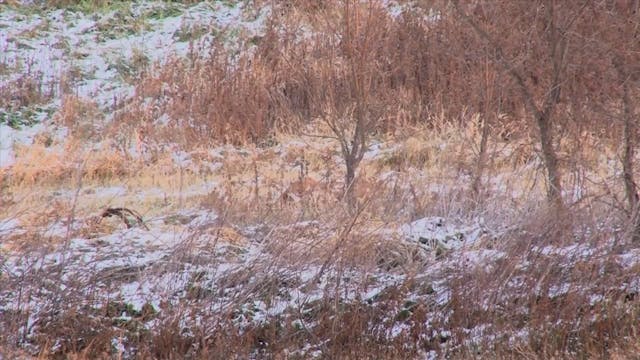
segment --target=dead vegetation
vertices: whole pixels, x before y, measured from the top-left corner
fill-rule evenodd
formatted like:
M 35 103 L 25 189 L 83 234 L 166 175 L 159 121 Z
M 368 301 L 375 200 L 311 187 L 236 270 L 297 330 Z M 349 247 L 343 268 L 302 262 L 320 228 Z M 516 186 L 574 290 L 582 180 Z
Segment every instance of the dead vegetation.
M 219 41 L 209 49 L 194 48 L 189 59 L 171 58 L 142 74 L 133 99 L 117 109 L 113 123 L 106 127 L 94 103 L 68 95 L 55 118 L 71 131 L 63 152 L 52 151 L 46 138 L 17 150 L 17 162 L 3 174 L 1 190 L 13 198 L 0 214 L 23 225 L 4 243 L 0 255 L 1 307 L 10 308 L 0 322 L 0 353 L 10 356 L 23 352 L 42 358 L 411 358 L 432 356 L 454 358 L 626 358 L 640 351 L 637 261 L 638 204 L 634 165 L 635 161 L 638 79 L 632 39 L 638 25 L 636 2 L 519 2 L 471 3 L 454 1 L 402 2 L 409 9 L 396 16 L 377 1 L 276 2 L 264 36 L 241 40 L 237 48 Z M 432 215 L 467 223 L 481 220 L 488 230 L 476 244 L 460 249 L 426 249 L 418 243 L 407 243 L 396 230 L 402 225 Z M 173 248 L 160 241 L 147 251 L 164 250 L 153 262 L 98 268 L 105 258 L 143 251 L 124 242 L 138 240 L 134 222 L 158 237 L 174 233 Z M 159 297 L 136 307 L 124 301 L 119 289 L 132 283 L 157 285 Z M 104 251 L 86 265 L 70 251 L 81 238 Z M 107 208 L 101 216 L 116 215 L 126 226 L 73 225 Z M 127 184 L 127 192 L 105 200 L 83 188 Z M 75 192 L 59 203 L 33 193 L 63 186 Z M 219 215 L 214 219 L 179 212 L 188 207 L 206 208 Z M 82 142 L 105 142 L 109 151 L 88 152 Z M 18 248 L 26 262 L 10 268 L 4 265 Z M 21 86 L 24 100 L 38 101 L 39 90 Z M 42 230 L 52 223 L 63 224 L 65 237 Z M 136 197 L 131 193 L 157 188 L 157 193 Z M 61 262 L 46 257 L 62 253 Z

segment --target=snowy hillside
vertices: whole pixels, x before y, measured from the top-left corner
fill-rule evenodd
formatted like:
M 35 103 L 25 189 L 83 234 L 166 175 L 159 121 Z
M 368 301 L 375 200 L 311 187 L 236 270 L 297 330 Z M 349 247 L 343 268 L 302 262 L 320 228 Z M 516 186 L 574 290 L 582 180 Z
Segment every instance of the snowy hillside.
M 637 331 L 640 260 L 619 180 L 623 173 L 616 147 L 595 136 L 556 142 L 566 180 L 561 207 L 550 206 L 544 159 L 535 136 L 506 109 L 489 128 L 472 105 L 464 105 L 459 117 L 447 118 L 447 102 L 436 110 L 417 99 L 440 76 L 420 77 L 419 70 L 432 75 L 430 66 L 405 62 L 430 51 L 423 39 L 441 43 L 450 8 L 435 10 L 417 1 L 380 2 L 222 1 L 0 2 L 0 358 L 216 358 L 287 359 L 354 358 L 625 358 L 640 348 Z M 572 158 L 572 145 L 595 147 Z M 349 185 L 350 163 L 355 163 L 352 181 Z M 391 74 L 380 81 L 376 72 Z M 359 137 L 361 126 L 370 131 Z

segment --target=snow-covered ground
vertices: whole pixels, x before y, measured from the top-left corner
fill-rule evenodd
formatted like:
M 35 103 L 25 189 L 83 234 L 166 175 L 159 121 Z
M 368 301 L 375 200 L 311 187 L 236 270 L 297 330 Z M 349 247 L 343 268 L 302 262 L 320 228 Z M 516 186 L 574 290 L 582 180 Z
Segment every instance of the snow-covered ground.
M 66 9 L 51 9 L 45 12 L 21 11 L 4 6 L 0 12 L 0 63 L 3 69 L 0 73 L 0 88 L 6 88 L 12 96 L 8 109 L 0 107 L 0 168 L 11 166 L 14 161 L 13 147 L 17 143 L 30 143 L 36 133 L 46 131 L 50 133 L 58 128 L 52 122 L 54 113 L 61 108 L 65 93 L 94 102 L 106 115 L 107 123 L 114 112 L 116 103 L 125 101 L 133 95 L 135 81 L 143 67 L 159 64 L 173 57 L 185 58 L 193 49 L 206 48 L 214 41 L 234 44 L 239 33 L 249 37 L 260 33 L 270 12 L 269 6 L 252 9 L 244 2 L 201 2 L 189 6 L 177 3 L 144 1 L 131 3 L 116 9 L 94 14 L 87 14 Z M 21 106 L 20 95 L 11 89 L 25 76 L 39 80 L 41 91 L 47 94 L 44 103 L 27 107 Z M 17 116 L 24 123 L 37 123 L 39 126 L 12 128 L 8 126 L 9 119 Z

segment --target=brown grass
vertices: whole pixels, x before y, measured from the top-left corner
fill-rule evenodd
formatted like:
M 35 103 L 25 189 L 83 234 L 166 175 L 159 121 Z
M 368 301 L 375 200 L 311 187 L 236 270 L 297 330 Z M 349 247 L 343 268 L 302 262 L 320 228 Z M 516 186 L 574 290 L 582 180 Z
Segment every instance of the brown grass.
M 262 200 L 260 206 L 247 206 L 255 200 L 243 197 L 212 207 L 225 209 L 224 223 L 238 224 L 259 222 L 270 230 L 264 238 L 238 240 L 238 231 L 225 227 L 208 229 L 209 234 L 242 247 L 248 242 L 260 240 L 268 244 L 260 260 L 215 284 L 193 286 L 186 298 L 160 309 L 157 326 L 152 330 L 141 330 L 141 314 L 128 321 L 113 320 L 122 310 L 110 312 L 109 305 L 88 297 L 82 289 L 95 286 L 90 275 L 86 283 L 64 282 L 68 289 L 60 295 L 66 305 L 42 320 L 29 340 L 46 357 L 60 355 L 90 358 L 116 356 L 109 339 L 118 338 L 135 352 L 135 357 L 175 357 L 220 358 L 258 356 L 286 356 L 297 350 L 303 359 L 315 352 L 333 358 L 407 358 L 433 351 L 453 358 L 484 357 L 508 358 L 525 356 L 533 358 L 557 358 L 626 356 L 637 350 L 635 324 L 639 310 L 635 294 L 618 286 L 633 281 L 638 267 L 625 268 L 619 265 L 614 254 L 626 250 L 626 244 L 611 250 L 609 239 L 616 236 L 610 230 L 592 232 L 599 224 L 589 219 L 605 219 L 608 224 L 616 224 L 615 218 L 605 216 L 597 207 L 576 207 L 569 216 L 551 216 L 543 206 L 524 217 L 517 216 L 497 218 L 498 212 L 484 215 L 509 224 L 513 229 L 491 242 L 490 248 L 505 251 L 505 256 L 485 267 L 455 261 L 439 273 L 425 274 L 425 259 L 384 236 L 378 235 L 371 230 L 389 228 L 392 224 L 380 222 L 377 212 L 378 201 L 391 208 L 391 197 L 371 200 L 357 218 L 350 218 L 346 208 L 322 206 L 314 213 L 304 203 L 296 202 L 273 213 Z M 315 264 L 323 267 L 326 277 L 325 296 L 298 309 L 290 309 L 259 324 L 239 325 L 236 321 L 246 299 L 275 299 L 288 286 L 318 287 L 314 279 L 302 284 L 290 275 Z M 371 303 L 355 299 L 351 301 L 341 300 L 340 292 L 366 288 L 371 279 L 367 274 L 378 274 L 379 269 L 408 276 L 395 286 L 389 286 Z M 583 244 L 599 249 L 587 257 L 540 252 L 547 246 L 556 249 Z M 451 285 L 451 300 L 439 306 L 430 295 L 434 291 L 431 284 L 442 276 Z M 10 278 L 15 289 L 43 286 L 56 279 L 53 273 L 39 278 Z M 221 289 L 229 289 L 236 301 L 231 308 L 211 310 Z M 17 313 L 15 318 L 5 317 L 4 329 L 20 329 L 25 314 Z M 183 259 L 197 257 L 205 248 L 184 244 Z M 283 227 L 302 215 L 315 221 L 306 226 Z M 441 213 L 440 203 L 426 201 L 426 212 Z M 567 292 L 551 296 L 547 294 L 566 283 L 570 284 Z M 404 331 L 395 337 L 389 337 L 390 329 L 404 323 Z M 187 319 L 199 316 L 200 321 L 186 326 L 177 319 Z M 346 281 L 341 274 L 363 271 Z M 468 330 L 478 328 L 487 337 L 479 337 Z M 24 253 L 43 251 L 39 245 Z M 209 258 L 200 261 L 215 263 L 219 259 Z M 58 346 L 52 347 L 51 339 L 58 339 Z M 161 268 L 168 269 L 175 265 L 165 263 Z M 305 326 L 294 325 L 301 318 Z
M 0 82 L 0 107 L 9 110 L 15 111 L 32 106 L 45 104 L 53 98 L 54 94 L 54 89 L 49 83 L 45 81 L 43 74 L 34 71 L 30 68 L 31 64 L 23 64 L 26 68 L 19 71 L 20 76 L 9 81 L 4 81 Z
M 424 23 L 419 10 L 394 19 L 377 5 L 362 9 L 379 31 L 370 43 L 358 44 L 376 65 L 363 74 L 349 74 L 349 51 L 340 41 L 343 3 L 295 1 L 274 4 L 274 15 L 264 36 L 248 51 L 249 38 L 238 50 L 220 43 L 207 50 L 196 48 L 189 59 L 171 59 L 147 72 L 136 87 L 136 97 L 116 114 L 114 123 L 107 127 L 94 103 L 68 95 L 55 119 L 71 130 L 65 144 L 49 144 L 45 136 L 16 150 L 17 163 L 3 173 L 1 191 L 12 194 L 10 205 L 0 210 L 2 218 L 14 217 L 25 230 L 0 243 L 0 266 L 5 254 L 20 254 L 31 264 L 13 273 L 0 267 L 1 296 L 20 302 L 0 320 L 0 355 L 9 357 L 24 352 L 39 358 L 345 358 L 417 358 L 429 353 L 448 358 L 630 358 L 639 352 L 637 279 L 638 265 L 622 266 L 619 254 L 634 254 L 616 163 L 616 124 L 607 134 L 595 135 L 601 125 L 585 122 L 578 131 L 567 123 L 556 126 L 563 136 L 556 145 L 569 192 L 577 194 L 563 210 L 549 208 L 544 199 L 545 187 L 535 135 L 516 97 L 505 96 L 499 110 L 487 109 L 483 79 L 496 86 L 492 91 L 507 94 L 508 80 L 480 56 L 459 56 L 475 40 L 469 34 L 456 32 L 455 22 Z M 175 253 L 144 269 L 129 269 L 123 276 L 143 280 L 174 271 L 190 278 L 189 285 L 153 310 L 149 305 L 138 312 L 117 299 L 105 299 L 101 290 L 126 284 L 112 270 L 88 269 L 77 278 L 62 276 L 69 262 L 45 266 L 37 262 L 75 237 L 100 237 L 122 229 L 114 225 L 90 223 L 103 207 L 132 205 L 147 217 L 165 217 L 194 206 L 212 210 L 221 216 L 214 224 L 187 230 L 189 218 L 172 217 L 161 228 L 181 236 Z M 356 212 L 340 200 L 344 182 L 339 147 L 322 116 L 349 114 L 353 106 L 346 82 L 351 79 L 371 79 L 371 115 L 380 118 L 370 136 L 380 145 L 378 156 L 364 159 L 357 175 Z M 499 236 L 486 236 L 472 248 L 435 255 L 403 242 L 390 230 L 424 216 L 441 216 L 466 222 L 482 218 Z M 321 294 L 312 300 L 252 323 L 253 301 L 275 304 L 293 289 Z M 483 122 L 490 121 L 491 128 L 481 194 L 471 191 L 471 180 L 479 159 Z M 254 245 L 261 255 L 213 281 L 203 269 L 238 260 Z M 52 222 L 83 220 L 87 226 L 58 238 L 43 231 Z M 106 199 L 91 192 L 108 185 L 127 187 L 127 195 Z M 15 90 L 29 103 L 39 101 L 37 87 L 22 86 Z M 477 263 L 469 259 L 475 252 L 502 251 L 502 257 Z M 141 200 L 133 193 L 154 187 L 160 192 Z M 30 300 L 41 306 L 37 324 L 27 322 L 34 308 Z M 50 193 L 64 189 L 76 194 L 61 201 Z M 385 288 L 373 298 L 366 298 L 368 290 L 383 283 Z M 438 288 L 448 287 L 449 299 L 442 301 Z M 87 144 L 101 143 L 101 151 L 87 151 Z M 380 281 L 384 276 L 399 277 L 393 284 Z M 114 339 L 124 345 L 125 354 L 111 344 Z M 318 270 L 311 279 L 301 276 L 309 269 Z M 173 161 L 172 155 L 186 156 L 190 162 Z M 298 30 L 303 24 L 313 31 L 303 36 Z M 566 251 L 586 247 L 590 253 Z M 213 184 L 208 191 L 192 191 Z

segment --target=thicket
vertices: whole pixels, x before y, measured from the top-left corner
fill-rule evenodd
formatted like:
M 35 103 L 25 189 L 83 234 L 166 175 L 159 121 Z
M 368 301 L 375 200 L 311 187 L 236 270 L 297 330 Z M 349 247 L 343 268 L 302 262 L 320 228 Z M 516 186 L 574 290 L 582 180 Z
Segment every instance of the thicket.
M 118 111 L 112 131 L 118 136 L 136 132 L 150 148 L 163 143 L 180 144 L 185 150 L 224 144 L 271 146 L 279 133 L 335 139 L 344 162 L 345 197 L 353 207 L 347 212 L 332 203 L 316 213 L 322 227 L 333 226 L 335 242 L 292 251 L 302 234 L 280 239 L 265 254 L 263 281 L 252 288 L 237 287 L 242 299 L 257 296 L 276 296 L 280 273 L 286 273 L 283 254 L 305 259 L 295 265 L 303 267 L 321 258 L 323 270 L 343 274 L 349 270 L 382 269 L 396 253 L 406 280 L 389 290 L 375 307 L 360 301 L 343 302 L 338 295 L 368 277 L 352 278 L 347 284 L 338 274 L 328 282 L 329 290 L 305 316 L 315 327 L 299 328 L 291 324 L 301 313 L 266 319 L 261 325 L 237 325 L 231 313 L 210 310 L 216 294 L 203 292 L 154 314 L 134 314 L 135 319 L 157 315 L 159 326 L 152 331 L 114 327 L 109 305 L 79 306 L 91 301 L 67 295 L 69 309 L 54 307 L 34 343 L 49 357 L 48 334 L 71 333 L 55 350 L 87 357 L 109 356 L 113 336 L 125 338 L 136 357 L 203 357 L 287 356 L 293 348 L 302 351 L 311 343 L 329 358 L 404 358 L 435 351 L 456 358 L 484 357 L 489 358 L 626 358 L 640 349 L 637 325 L 639 310 L 636 285 L 638 265 L 625 267 L 616 255 L 623 253 L 633 256 L 639 229 L 635 155 L 638 140 L 637 109 L 640 81 L 640 4 L 636 1 L 405 1 L 398 15 L 377 1 L 271 1 L 272 11 L 264 36 L 244 38 L 238 46 L 219 41 L 210 49 L 194 45 L 188 59 L 171 59 L 146 70 L 136 88 L 136 96 Z M 461 266 L 446 278 L 451 300 L 443 304 L 421 300 L 403 308 L 407 294 L 434 291 L 420 288 L 432 283 L 410 252 L 373 246 L 373 236 L 366 232 L 367 219 L 410 202 L 427 202 L 417 190 L 378 189 L 367 210 L 353 199 L 358 167 L 373 137 L 394 135 L 418 127 L 439 136 L 443 128 L 466 130 L 472 122 L 480 143 L 469 170 L 469 191 L 462 196 L 453 189 L 438 194 L 447 208 L 493 216 L 509 211 L 509 217 L 493 219 L 512 226 L 490 245 L 506 254 L 485 267 Z M 546 181 L 546 206 L 539 207 L 537 201 L 516 202 L 488 186 L 487 173 L 496 155 L 490 143 L 527 144 L 532 157 L 540 158 Z M 296 217 L 288 210 L 261 207 L 257 181 L 250 202 L 216 200 L 230 218 L 260 217 L 264 225 Z M 607 173 L 600 179 L 584 175 L 604 164 L 592 161 L 603 148 L 619 154 L 621 174 Z M 27 324 L 28 315 L 16 311 L 0 328 L 15 335 Z M 587 196 L 575 194 L 577 181 L 585 188 L 597 180 L 608 192 Z M 207 315 L 187 333 L 179 322 L 187 314 Z M 44 281 L 28 273 L 10 285 L 17 289 Z M 84 283 L 67 282 L 68 289 L 91 288 L 93 278 Z M 397 337 L 387 336 L 398 322 L 407 326 Z M 248 284 L 248 273 L 228 281 Z M 561 253 L 584 246 L 590 253 Z M 401 309 L 404 317 L 390 320 L 389 314 Z M 2 345 L 13 345 L 23 340 L 16 335 Z M 70 338 L 83 338 L 83 343 L 72 343 Z
M 472 189 L 480 194 L 482 175 L 488 161 L 487 142 L 493 139 L 531 140 L 545 166 L 549 201 L 562 209 L 563 174 L 580 165 L 581 154 L 591 151 L 589 141 L 601 142 L 616 150 L 622 145 L 621 158 L 627 211 L 634 213 L 638 203 L 632 160 L 637 141 L 636 108 L 639 81 L 638 6 L 634 1 L 587 1 L 583 2 L 503 1 L 476 3 L 452 1 L 408 2 L 406 10 L 394 16 L 378 2 L 325 2 L 317 4 L 301 2 L 276 3 L 265 36 L 250 38 L 240 48 L 252 47 L 250 51 L 239 51 L 219 42 L 209 50 L 195 49 L 189 60 L 175 59 L 149 73 L 137 87 L 138 104 L 120 116 L 122 124 L 142 126 L 147 137 L 168 140 L 190 147 L 226 142 L 266 143 L 275 131 L 300 132 L 304 125 L 319 120 L 331 129 L 323 135 L 338 139 L 346 166 L 345 184 L 350 184 L 370 136 L 415 124 L 436 128 L 444 121 L 460 125 L 479 115 L 482 139 Z M 155 126 L 161 114 L 169 114 L 169 126 Z

